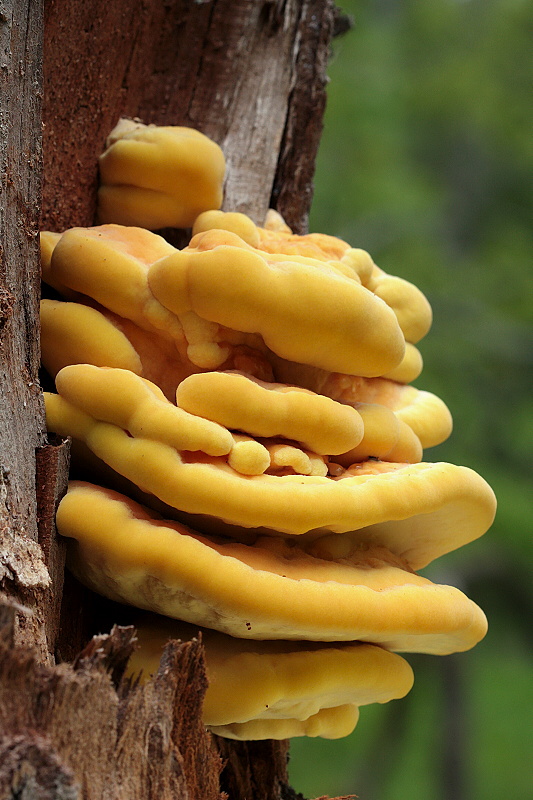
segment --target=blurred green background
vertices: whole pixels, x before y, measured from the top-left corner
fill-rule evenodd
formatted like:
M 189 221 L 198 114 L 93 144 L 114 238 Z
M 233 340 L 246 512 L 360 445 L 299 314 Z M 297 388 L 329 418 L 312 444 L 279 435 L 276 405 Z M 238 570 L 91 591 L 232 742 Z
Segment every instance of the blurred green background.
M 354 29 L 334 42 L 325 130 L 318 162 L 311 230 L 331 233 L 369 251 L 381 268 L 412 281 L 424 291 L 435 310 L 433 329 L 420 346 L 426 366 L 416 385 L 441 395 L 454 415 L 455 429 L 449 441 L 427 452 L 427 460 L 443 460 L 473 467 L 491 483 L 500 503 L 495 525 L 483 539 L 436 562 L 423 572 L 433 580 L 458 586 L 486 610 L 490 626 L 488 637 L 471 652 L 449 657 L 407 656 L 415 671 L 415 687 L 405 700 L 362 709 L 360 722 L 352 736 L 340 741 L 294 740 L 291 746 L 291 781 L 306 797 L 354 793 L 364 800 L 527 800 L 533 798 L 532 520 L 533 476 L 533 288 L 531 211 L 533 207 L 532 60 L 533 3 L 525 0 L 346 0 L 339 5 L 354 18 Z

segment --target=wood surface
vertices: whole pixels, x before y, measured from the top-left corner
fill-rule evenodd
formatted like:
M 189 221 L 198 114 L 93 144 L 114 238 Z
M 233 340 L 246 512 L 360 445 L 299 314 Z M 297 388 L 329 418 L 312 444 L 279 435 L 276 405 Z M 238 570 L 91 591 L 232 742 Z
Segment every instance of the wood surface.
M 42 11 L 39 2 L 30 0 L 0 1 L 0 590 L 8 592 L 15 602 L 29 609 L 29 614 L 18 614 L 15 628 L 16 642 L 32 644 L 46 658 L 47 646 L 39 604 L 51 584 L 38 543 L 36 482 L 36 450 L 46 442 L 43 406 L 38 379 L 39 359 L 38 312 L 39 278 L 38 236 L 41 189 L 41 124 L 42 72 L 40 54 L 42 47 Z

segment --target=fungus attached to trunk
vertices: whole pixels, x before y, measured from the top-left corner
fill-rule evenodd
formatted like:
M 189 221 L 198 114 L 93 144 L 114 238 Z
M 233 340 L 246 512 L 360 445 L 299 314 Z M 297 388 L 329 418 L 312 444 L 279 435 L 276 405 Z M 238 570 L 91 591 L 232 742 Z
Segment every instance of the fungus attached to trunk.
M 204 210 L 221 207 L 225 160 L 219 146 L 197 130 L 184 127 L 148 125 L 122 118 L 108 137 L 105 150 L 99 160 L 101 186 L 98 193 L 98 216 L 101 222 L 138 226 L 153 230 L 166 227 L 188 228 L 199 214 Z
M 379 535 L 372 540 L 335 537 L 341 552 L 336 554 L 324 542 L 302 541 L 280 536 L 258 535 L 252 544 L 243 544 L 223 537 L 203 535 L 175 522 L 161 520 L 125 496 L 88 484 L 74 482 L 58 509 L 57 521 L 59 533 L 73 540 L 69 556 L 70 567 L 80 579 L 96 591 L 112 599 L 217 630 L 239 638 L 275 640 L 342 641 L 363 641 L 380 645 L 390 650 L 443 654 L 470 649 L 486 634 L 486 621 L 482 611 L 456 588 L 436 585 L 413 572 L 407 561 L 383 545 Z
M 342 453 L 349 442 L 354 447 L 360 443 L 364 431 L 363 422 L 358 412 L 353 408 L 299 387 L 267 383 L 253 380 L 239 373 L 213 372 L 193 375 L 183 381 L 177 389 L 177 402 L 180 407 L 193 414 L 218 422 L 226 427 L 261 437 L 279 436 L 298 441 L 306 448 L 320 454 L 328 455 Z
M 205 651 L 207 677 L 209 682 L 203 706 L 203 720 L 213 733 L 232 739 L 280 739 L 298 736 L 318 736 L 333 739 L 348 735 L 354 728 L 359 718 L 359 706 L 385 702 L 405 696 L 412 686 L 413 676 L 410 666 L 404 659 L 379 647 L 361 643 L 343 643 L 327 644 L 308 642 L 254 641 L 238 639 L 205 628 L 200 631 Z M 189 640 L 198 635 L 198 627 L 146 614 L 136 623 L 140 648 L 130 658 L 126 674 L 133 677 L 140 675 L 141 681 L 157 673 L 163 648 L 170 639 Z
M 58 509 L 57 528 L 69 541 L 68 564 L 81 581 L 109 598 L 172 618 L 140 624 L 141 649 L 129 668 L 154 673 L 166 638 L 191 638 L 202 627 L 210 682 L 203 719 L 216 734 L 241 739 L 347 735 L 356 725 L 359 705 L 402 697 L 412 685 L 411 669 L 393 650 L 445 654 L 472 648 L 486 633 L 485 614 L 457 588 L 432 583 L 414 571 L 484 534 L 495 516 L 495 496 L 482 478 L 466 467 L 422 461 L 422 449 L 440 443 L 450 434 L 453 420 L 445 404 L 437 396 L 409 385 L 422 371 L 422 357 L 415 346 L 431 326 L 431 308 L 417 287 L 378 268 L 368 253 L 326 234 L 294 235 L 278 214 L 270 211 L 262 229 L 243 214 L 218 212 L 224 164 L 219 148 L 197 132 L 123 122 L 113 132 L 101 160 L 100 219 L 149 227 L 195 225 L 189 245 L 180 251 L 151 231 L 115 223 L 42 236 L 43 279 L 65 299 L 41 301 L 43 363 L 56 382 L 57 394 L 45 394 L 48 430 L 72 437 L 77 477 Z
M 354 465 L 338 476 L 328 477 L 295 474 L 250 476 L 239 474 L 226 461 L 234 441 L 225 427 L 174 406 L 144 380 L 126 371 L 74 364 L 61 370 L 55 379 L 59 395 L 45 395 L 48 428 L 61 435 L 70 435 L 81 441 L 99 458 L 118 473 L 171 507 L 192 514 L 204 514 L 244 528 L 265 528 L 289 534 L 302 534 L 319 529 L 340 533 L 385 523 L 393 530 L 396 524 L 405 529 L 403 549 L 410 547 L 407 531 L 410 525 L 425 529 L 424 546 L 434 553 L 423 564 L 416 560 L 417 568 L 434 558 L 482 535 L 492 522 L 494 511 L 493 493 L 483 479 L 467 468 L 448 464 L 405 464 L 372 461 Z M 420 545 L 418 533 L 414 546 Z
M 358 281 L 369 290 L 385 301 L 394 312 L 407 342 L 416 343 L 426 335 L 430 328 L 432 320 L 431 307 L 423 294 L 416 286 L 401 278 L 388 274 L 375 265 L 372 259 L 366 251 L 352 248 L 345 242 L 335 237 L 322 234 L 295 235 L 281 218 L 268 217 L 264 228 L 257 227 L 245 214 L 217 211 L 206 211 L 197 218 L 193 227 L 193 234 L 199 234 L 215 230 L 226 231 L 235 234 L 253 248 L 276 256 L 283 255 L 287 257 L 305 257 L 326 263 Z
M 395 315 L 387 304 L 355 280 L 347 277 L 321 261 L 288 256 L 277 259 L 248 247 L 236 235 L 211 231 L 194 238 L 188 248 L 161 259 L 150 267 L 148 278 L 150 288 L 155 298 L 178 318 L 191 311 L 204 320 L 249 334 L 259 334 L 269 349 L 280 357 L 328 369 L 370 376 L 381 375 L 395 368 L 404 357 L 405 343 Z

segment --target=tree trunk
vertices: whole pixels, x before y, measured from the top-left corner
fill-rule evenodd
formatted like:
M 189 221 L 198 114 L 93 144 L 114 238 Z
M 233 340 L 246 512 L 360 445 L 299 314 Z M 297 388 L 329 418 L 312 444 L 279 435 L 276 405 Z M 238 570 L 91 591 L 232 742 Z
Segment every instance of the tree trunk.
M 189 125 L 203 131 L 223 147 L 228 166 L 224 208 L 246 212 L 261 223 L 269 205 L 277 208 L 296 231 L 306 230 L 325 95 L 325 71 L 335 12 L 329 0 L 46 0 L 44 14 L 39 0 L 0 0 L 0 135 L 2 183 L 0 193 L 0 534 L 0 797 L 189 800 L 218 800 L 228 793 L 232 800 L 281 800 L 296 796 L 287 784 L 287 742 L 233 743 L 208 734 L 200 722 L 201 704 L 206 685 L 201 643 L 168 645 L 157 678 L 141 687 L 123 682 L 122 675 L 134 634 L 129 627 L 112 627 L 120 618 L 120 607 L 97 598 L 68 577 L 63 585 L 64 552 L 54 532 L 54 510 L 65 487 L 68 464 L 68 442 L 46 441 L 38 374 L 38 228 L 59 230 L 94 223 L 98 158 L 106 137 L 121 116 L 139 117 L 146 123 Z
M 42 658 L 47 650 L 39 602 L 50 583 L 38 544 L 36 488 L 36 448 L 45 444 L 44 414 L 38 381 L 39 345 L 36 322 L 39 285 L 38 258 L 38 239 L 41 186 L 41 118 L 42 72 L 39 54 L 42 47 L 42 20 L 39 5 L 28 0 L 17 0 L 5 6 L 0 5 L 0 267 L 0 584 L 18 603 L 28 603 L 34 611 L 31 617 L 17 618 L 17 640 L 36 646 Z

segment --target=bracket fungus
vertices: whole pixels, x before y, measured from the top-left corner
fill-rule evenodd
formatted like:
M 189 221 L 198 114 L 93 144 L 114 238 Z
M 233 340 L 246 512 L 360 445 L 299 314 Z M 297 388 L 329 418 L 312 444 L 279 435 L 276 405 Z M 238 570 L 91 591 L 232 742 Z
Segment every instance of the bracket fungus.
M 193 238 L 189 246 L 151 265 L 148 277 L 150 289 L 159 302 L 178 317 L 192 311 L 202 319 L 247 333 L 260 335 L 268 348 L 282 358 L 328 369 L 371 376 L 380 375 L 396 367 L 404 357 L 405 343 L 395 315 L 388 305 L 353 278 L 344 275 L 322 261 L 295 256 L 274 257 L 270 254 L 255 251 L 236 235 L 217 231 L 208 231 Z
M 244 544 L 224 537 L 203 535 L 177 523 L 154 518 L 146 509 L 123 495 L 85 483 L 74 482 L 58 508 L 57 523 L 60 534 L 74 540 L 70 553 L 70 567 L 78 577 L 96 591 L 112 599 L 214 629 L 241 638 L 276 640 L 343 641 L 365 641 L 383 646 L 390 650 L 444 654 L 470 649 L 487 632 L 484 613 L 454 587 L 436 585 L 413 572 L 406 561 L 383 545 L 351 539 L 340 543 L 340 556 L 324 542 L 301 542 L 279 536 L 259 535 L 252 544 Z
M 278 215 L 274 220 L 268 217 L 264 229 L 257 226 L 245 214 L 219 211 L 206 211 L 197 218 L 193 227 L 193 235 L 214 230 L 227 231 L 238 236 L 252 248 L 274 255 L 305 257 L 323 262 L 356 280 L 383 300 L 394 312 L 407 343 L 416 343 L 426 335 L 430 328 L 432 320 L 431 307 L 422 292 L 410 282 L 396 276 L 389 275 L 378 267 L 366 251 L 354 248 L 338 238 L 324 234 L 297 235 L 293 233 Z
M 467 467 L 423 461 L 423 449 L 441 443 L 452 431 L 451 415 L 440 397 L 410 385 L 423 369 L 417 344 L 431 326 L 431 307 L 415 286 L 378 268 L 368 253 L 323 233 L 296 237 L 276 212 L 269 212 L 262 228 L 243 214 L 218 211 L 224 158 L 200 136 L 130 123 L 118 125 L 101 160 L 100 219 L 114 223 L 41 235 L 43 278 L 63 299 L 41 301 L 43 363 L 56 382 L 56 392 L 45 396 L 48 429 L 73 438 L 76 476 L 58 510 L 58 530 L 70 541 L 68 563 L 80 580 L 107 597 L 178 620 L 149 623 L 158 633 L 140 632 L 144 645 L 135 663 L 150 672 L 164 637 L 189 637 L 202 627 L 211 682 L 203 717 L 214 732 L 233 738 L 345 735 L 356 725 L 359 705 L 399 697 L 411 687 L 411 671 L 393 650 L 444 654 L 470 649 L 486 634 L 485 614 L 457 588 L 434 584 L 417 572 L 435 559 L 483 535 L 495 515 L 495 498 L 485 480 Z M 146 228 L 195 224 L 189 244 L 180 251 Z M 214 166 L 210 178 L 195 171 L 203 159 L 196 155 L 190 168 L 181 148 L 191 143 L 208 149 Z M 168 200 L 170 177 L 180 173 L 183 216 L 177 215 L 177 199 Z M 239 700 L 228 709 L 226 682 L 247 686 Z
M 223 153 L 218 145 L 199 131 L 186 127 L 145 125 L 137 121 L 122 118 L 107 138 L 105 150 L 99 159 L 100 185 L 98 196 L 98 216 L 100 221 L 143 227 L 152 230 L 167 227 L 190 227 L 200 212 L 221 206 L 225 163 Z
M 99 458 L 115 471 L 171 507 L 192 514 L 205 514 L 244 528 L 265 528 L 284 533 L 301 535 L 314 531 L 348 532 L 386 523 L 388 528 L 417 526 L 421 516 L 428 550 L 436 549 L 434 558 L 482 535 L 493 521 L 492 493 L 486 483 L 473 470 L 449 464 L 404 464 L 372 461 L 354 465 L 333 478 L 293 473 L 278 475 L 241 475 L 228 465 L 226 457 L 233 443 L 229 430 L 217 423 L 189 413 L 167 401 L 156 387 L 128 371 L 82 365 L 64 367 L 56 377 L 57 394 L 45 394 L 48 428 L 61 435 L 70 435 L 81 441 Z M 429 562 L 417 559 L 414 565 L 417 569 Z M 219 442 L 223 434 L 227 437 L 225 446 Z
M 228 636 L 203 628 L 201 632 L 209 684 L 203 707 L 203 720 L 213 733 L 235 739 L 280 739 L 297 736 L 318 736 L 333 739 L 348 735 L 358 723 L 359 706 L 373 703 L 383 703 L 405 696 L 412 686 L 413 674 L 410 666 L 403 658 L 376 646 L 360 643 L 343 643 L 327 644 L 307 642 L 249 641 Z M 189 640 L 198 635 L 198 627 L 145 614 L 137 623 L 139 647 L 128 663 L 127 674 L 132 677 L 140 675 L 142 681 L 157 672 L 163 647 L 171 639 Z

